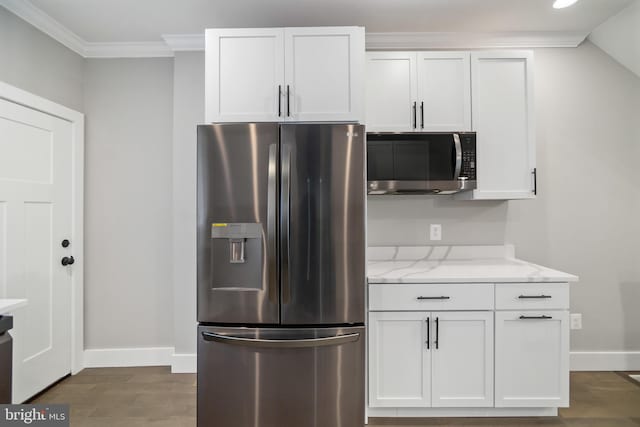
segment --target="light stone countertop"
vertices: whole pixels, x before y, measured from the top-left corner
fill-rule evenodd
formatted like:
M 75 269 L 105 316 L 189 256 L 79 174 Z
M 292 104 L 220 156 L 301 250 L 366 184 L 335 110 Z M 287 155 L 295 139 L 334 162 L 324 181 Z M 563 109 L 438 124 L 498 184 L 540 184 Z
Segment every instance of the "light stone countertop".
M 0 298 L 0 315 L 9 314 L 15 310 L 22 307 L 27 305 L 27 299 L 4 299 Z
M 443 246 L 421 247 L 368 247 L 368 271 L 367 275 L 369 283 L 547 283 L 551 282 L 562 283 L 579 281 L 577 276 L 514 258 L 514 248 L 508 244 L 504 246 Z

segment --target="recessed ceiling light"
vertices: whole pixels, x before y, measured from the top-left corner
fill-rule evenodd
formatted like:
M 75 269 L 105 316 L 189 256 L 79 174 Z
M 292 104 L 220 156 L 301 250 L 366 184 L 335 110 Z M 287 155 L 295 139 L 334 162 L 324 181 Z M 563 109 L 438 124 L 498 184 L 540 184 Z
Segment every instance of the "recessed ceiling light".
M 576 3 L 579 0 L 556 0 L 553 5 L 553 8 L 558 9 L 565 8 L 570 6 Z

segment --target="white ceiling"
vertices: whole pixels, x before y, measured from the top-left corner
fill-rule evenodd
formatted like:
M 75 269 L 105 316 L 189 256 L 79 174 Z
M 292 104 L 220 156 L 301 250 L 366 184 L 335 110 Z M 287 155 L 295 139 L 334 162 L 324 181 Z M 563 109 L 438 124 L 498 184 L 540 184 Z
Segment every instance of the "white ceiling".
M 582 0 L 570 8 L 558 10 L 552 8 L 553 0 L 30 0 L 33 4 L 87 42 L 99 42 L 103 43 L 161 41 L 161 34 L 197 34 L 209 27 L 313 26 L 338 25 L 357 25 L 366 27 L 367 32 L 502 32 L 589 32 L 628 5 L 633 0 Z

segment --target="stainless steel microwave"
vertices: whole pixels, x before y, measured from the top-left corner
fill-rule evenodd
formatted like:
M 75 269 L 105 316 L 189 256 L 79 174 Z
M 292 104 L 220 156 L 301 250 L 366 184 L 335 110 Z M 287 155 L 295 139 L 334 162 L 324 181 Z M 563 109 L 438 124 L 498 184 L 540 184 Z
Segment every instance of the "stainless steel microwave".
M 476 134 L 469 132 L 447 133 L 367 133 L 367 192 L 371 195 L 394 194 L 451 194 L 476 188 Z

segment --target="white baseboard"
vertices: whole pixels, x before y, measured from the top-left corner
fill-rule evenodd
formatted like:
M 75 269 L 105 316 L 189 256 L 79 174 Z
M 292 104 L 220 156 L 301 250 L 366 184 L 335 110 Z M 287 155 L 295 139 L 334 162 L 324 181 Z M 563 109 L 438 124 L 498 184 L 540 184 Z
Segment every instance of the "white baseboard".
M 640 351 L 620 352 L 587 352 L 575 351 L 570 353 L 570 367 L 571 371 L 640 371 Z
M 152 347 L 148 348 L 125 348 L 103 349 L 86 349 L 84 352 L 84 368 L 117 367 L 161 366 L 168 366 L 172 365 L 172 356 L 174 352 L 174 347 Z
M 84 368 L 112 367 L 159 366 L 171 366 L 172 373 L 197 373 L 197 354 L 174 354 L 174 347 L 153 347 L 149 348 L 84 349 Z M 640 351 L 624 352 L 585 352 L 575 351 L 570 353 L 570 365 L 571 371 L 640 371 Z
M 197 356 L 194 352 L 194 354 L 173 354 L 172 358 L 171 369 L 172 373 L 197 373 Z

